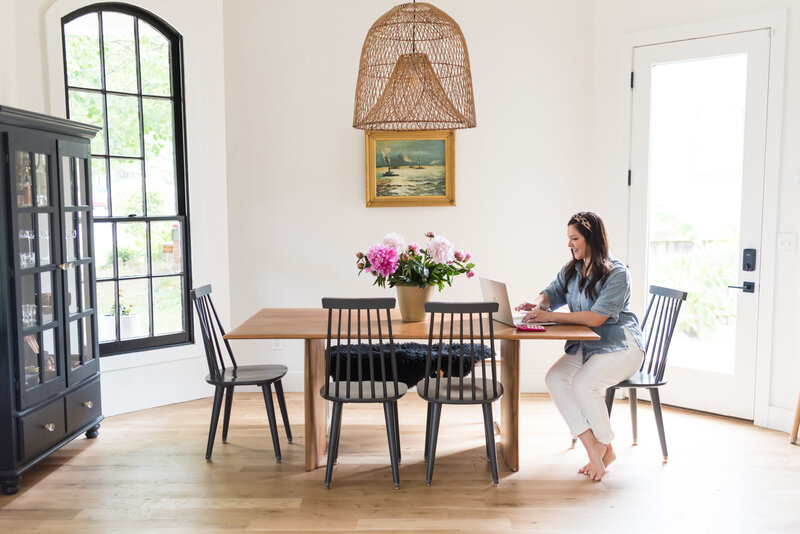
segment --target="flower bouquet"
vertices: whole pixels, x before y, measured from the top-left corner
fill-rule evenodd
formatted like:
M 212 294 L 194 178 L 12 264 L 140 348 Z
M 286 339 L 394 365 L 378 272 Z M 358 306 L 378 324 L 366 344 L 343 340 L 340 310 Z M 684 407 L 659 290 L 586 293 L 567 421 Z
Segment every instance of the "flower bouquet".
M 395 233 L 388 233 L 380 243 L 374 245 L 365 253 L 357 252 L 357 267 L 360 275 L 365 272 L 375 277 L 373 284 L 384 288 L 388 282 L 390 288 L 397 286 L 411 286 L 423 289 L 429 286 L 436 286 L 441 291 L 446 283 L 450 287 L 454 277 L 464 273 L 469 279 L 474 276 L 474 263 L 469 262 L 471 254 L 461 250 L 456 250 L 450 241 L 442 236 L 437 236 L 432 232 L 428 232 L 424 235 L 430 240 L 425 248 L 416 243 L 406 244 L 402 236 Z

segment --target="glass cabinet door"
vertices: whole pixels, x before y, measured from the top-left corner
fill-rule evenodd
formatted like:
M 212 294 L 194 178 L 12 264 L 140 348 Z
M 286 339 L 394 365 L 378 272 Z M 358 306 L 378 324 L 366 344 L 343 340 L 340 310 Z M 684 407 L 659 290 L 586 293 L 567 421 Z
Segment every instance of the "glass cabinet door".
M 17 345 L 20 407 L 24 408 L 47 398 L 63 389 L 66 375 L 63 334 L 63 319 L 60 310 L 61 278 L 57 264 L 58 250 L 53 236 L 58 235 L 58 189 L 54 187 L 58 182 L 55 141 L 22 132 L 9 136 L 10 167 L 13 188 L 11 216 L 13 243 L 12 261 L 14 273 L 18 328 Z
M 68 385 L 78 382 L 98 371 L 98 349 L 95 332 L 96 326 L 96 297 L 94 287 L 94 272 L 93 243 L 91 237 L 91 189 L 88 146 L 69 142 L 60 142 L 59 147 L 61 166 L 61 195 L 62 253 L 64 262 L 62 267 L 65 292 L 66 338 Z

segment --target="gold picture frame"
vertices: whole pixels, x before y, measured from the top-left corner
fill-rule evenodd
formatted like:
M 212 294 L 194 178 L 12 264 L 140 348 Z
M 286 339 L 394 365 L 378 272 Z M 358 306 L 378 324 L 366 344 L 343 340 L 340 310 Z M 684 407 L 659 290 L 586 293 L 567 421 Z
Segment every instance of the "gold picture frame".
M 442 130 L 438 131 L 365 131 L 365 161 L 366 207 L 455 206 L 455 130 Z

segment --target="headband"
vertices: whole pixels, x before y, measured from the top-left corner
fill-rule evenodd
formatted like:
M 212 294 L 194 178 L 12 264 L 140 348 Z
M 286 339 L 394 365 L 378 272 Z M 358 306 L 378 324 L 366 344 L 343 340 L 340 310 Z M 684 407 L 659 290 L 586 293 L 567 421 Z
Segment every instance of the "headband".
M 588 219 L 582 215 L 578 214 L 574 214 L 571 219 L 575 220 L 588 230 L 591 231 L 591 225 Z

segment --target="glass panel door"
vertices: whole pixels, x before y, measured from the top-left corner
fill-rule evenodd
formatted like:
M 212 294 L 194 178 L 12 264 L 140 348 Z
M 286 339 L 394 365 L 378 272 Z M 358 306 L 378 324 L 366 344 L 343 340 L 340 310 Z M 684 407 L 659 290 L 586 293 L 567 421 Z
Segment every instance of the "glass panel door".
M 632 102 L 630 266 L 634 275 L 634 294 L 644 299 L 649 284 L 679 289 L 688 292 L 670 347 L 667 374 L 669 384 L 661 390 L 663 403 L 748 419 L 754 418 L 755 371 L 756 367 L 762 216 L 770 40 L 769 29 L 638 47 L 634 49 L 635 83 Z M 745 250 L 757 251 L 755 261 L 746 262 Z
M 62 315 L 59 310 L 61 277 L 57 275 L 58 243 L 51 237 L 56 235 L 58 195 L 56 170 L 57 166 L 55 142 L 26 132 L 18 132 L 8 136 L 11 154 L 10 169 L 17 201 L 12 203 L 13 260 L 15 287 L 15 300 L 19 318 L 17 343 L 20 407 L 24 408 L 47 398 L 61 390 L 65 383 L 65 370 L 63 354 Z
M 89 156 L 86 147 L 72 143 L 62 142 L 60 146 L 61 170 L 62 211 L 64 264 L 63 269 L 63 278 L 65 286 L 65 311 L 67 318 L 66 338 L 68 384 L 74 384 L 98 371 L 98 350 L 94 338 L 96 310 L 96 299 L 94 287 L 94 271 L 93 244 L 90 237 L 91 215 Z

